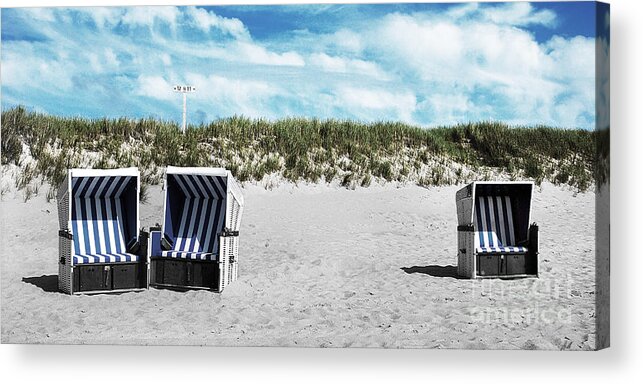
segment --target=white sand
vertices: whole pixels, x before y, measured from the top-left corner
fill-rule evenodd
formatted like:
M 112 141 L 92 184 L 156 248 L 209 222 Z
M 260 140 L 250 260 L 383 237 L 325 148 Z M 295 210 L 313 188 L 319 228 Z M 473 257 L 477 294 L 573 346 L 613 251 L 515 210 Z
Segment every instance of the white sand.
M 594 238 L 594 193 L 576 194 L 569 190 L 546 183 L 534 198 L 532 219 L 540 224 L 540 279 L 470 281 L 454 278 L 456 255 L 456 229 L 455 192 L 459 187 L 422 188 L 415 186 L 396 187 L 391 185 L 349 190 L 321 185 L 283 185 L 269 192 L 257 186 L 245 187 L 246 211 L 242 219 L 239 279 L 220 294 L 204 291 L 179 292 L 156 289 L 134 293 L 70 296 L 57 292 L 58 229 L 56 204 L 44 202 L 45 186 L 39 196 L 23 204 L 21 197 L 5 196 L 1 204 L 1 342 L 6 343 L 51 343 L 180 344 L 239 346 L 388 347 L 543 349 L 591 349 L 595 347 Z M 142 205 L 141 224 L 146 227 L 162 219 L 162 191 L 154 187 L 148 204 Z

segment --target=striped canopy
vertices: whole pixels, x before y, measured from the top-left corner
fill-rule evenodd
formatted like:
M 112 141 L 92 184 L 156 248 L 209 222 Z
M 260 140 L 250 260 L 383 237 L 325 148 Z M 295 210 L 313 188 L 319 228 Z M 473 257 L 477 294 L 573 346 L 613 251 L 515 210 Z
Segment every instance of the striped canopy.
M 520 253 L 527 253 L 527 248 L 516 245 L 515 227 L 514 218 L 510 196 L 479 196 L 475 204 L 476 244 L 476 252 L 483 253 L 509 252 Z
M 178 174 L 168 174 L 167 177 L 175 181 L 185 196 L 189 198 L 212 199 L 225 199 L 226 193 L 226 182 L 225 177 L 220 176 L 208 175 Z
M 81 198 L 92 197 L 100 198 L 113 197 L 117 198 L 121 196 L 123 192 L 130 182 L 135 177 L 131 176 L 86 176 L 82 177 L 74 177 L 72 180 L 72 196 Z
M 72 188 L 71 199 L 71 227 L 73 235 L 73 264 L 128 262 L 138 261 L 138 256 L 127 252 L 127 249 L 135 243 L 138 230 L 136 217 L 137 213 L 138 197 L 137 185 L 135 176 L 84 176 L 72 178 L 71 183 Z
M 213 261 L 217 259 L 219 246 L 219 236 L 225 225 L 226 200 L 227 196 L 226 176 L 203 174 L 167 173 L 167 191 L 164 227 L 165 235 L 172 245 L 172 250 L 165 250 L 156 256 L 163 257 Z

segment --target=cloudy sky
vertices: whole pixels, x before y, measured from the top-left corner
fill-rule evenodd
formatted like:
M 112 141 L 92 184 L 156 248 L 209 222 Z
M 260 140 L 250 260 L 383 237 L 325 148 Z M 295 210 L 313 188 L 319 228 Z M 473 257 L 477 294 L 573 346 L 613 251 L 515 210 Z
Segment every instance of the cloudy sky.
M 418 4 L 265 6 L 49 8 L 3 9 L 1 15 L 2 49 L 2 105 L 4 109 L 20 104 L 34 110 L 61 115 L 151 117 L 180 121 L 182 98 L 171 90 L 174 84 L 190 84 L 199 90 L 188 97 L 188 119 L 195 124 L 234 114 L 273 119 L 288 116 L 353 119 L 364 121 L 395 120 L 426 126 L 493 119 L 516 124 L 593 128 L 595 117 L 595 5 L 591 2 L 572 3 Z

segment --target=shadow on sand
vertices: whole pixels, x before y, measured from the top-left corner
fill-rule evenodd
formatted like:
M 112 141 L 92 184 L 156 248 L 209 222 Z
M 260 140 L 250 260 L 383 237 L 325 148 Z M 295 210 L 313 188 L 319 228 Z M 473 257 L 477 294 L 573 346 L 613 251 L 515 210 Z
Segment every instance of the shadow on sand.
M 428 266 L 424 266 L 402 267 L 401 269 L 408 274 L 412 274 L 416 273 L 429 275 L 435 277 L 461 279 L 465 278 L 458 276 L 456 267 L 451 265 L 446 266 L 434 265 L 430 265 Z
M 55 293 L 59 292 L 58 287 L 58 275 L 43 275 L 38 277 L 24 277 L 22 280 L 23 282 L 31 284 L 42 289 L 43 291 L 51 293 Z

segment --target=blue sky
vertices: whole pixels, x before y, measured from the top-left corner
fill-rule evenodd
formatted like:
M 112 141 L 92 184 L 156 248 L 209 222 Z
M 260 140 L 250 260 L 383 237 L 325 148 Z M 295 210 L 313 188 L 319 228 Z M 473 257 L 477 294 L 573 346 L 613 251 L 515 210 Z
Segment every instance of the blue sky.
M 38 111 L 59 115 L 151 117 L 180 121 L 182 98 L 171 90 L 174 83 L 195 85 L 199 91 L 188 96 L 188 119 L 194 124 L 237 114 L 272 119 L 290 116 L 350 119 L 365 121 L 392 120 L 427 126 L 493 119 L 514 124 L 593 128 L 595 123 L 595 5 L 591 2 L 568 3 L 508 3 L 327 5 L 177 7 L 27 8 L 2 10 L 2 108 L 21 104 Z

